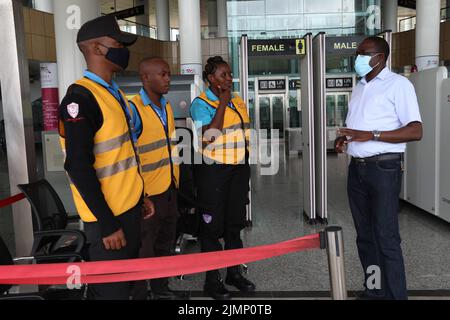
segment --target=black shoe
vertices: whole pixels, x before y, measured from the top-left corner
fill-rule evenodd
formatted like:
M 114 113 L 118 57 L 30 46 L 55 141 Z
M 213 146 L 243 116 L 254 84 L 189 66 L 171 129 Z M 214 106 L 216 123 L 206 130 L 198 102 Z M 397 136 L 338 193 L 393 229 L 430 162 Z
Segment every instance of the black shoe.
M 231 298 L 229 291 L 224 286 L 223 282 L 219 277 L 218 279 L 210 280 L 206 280 L 204 287 L 205 294 L 209 296 L 215 300 L 230 300 Z
M 152 300 L 189 300 L 190 298 L 188 293 L 182 292 L 176 292 L 169 290 L 164 290 L 166 291 L 158 292 L 152 292 Z
M 255 284 L 250 281 L 243 276 L 239 273 L 228 273 L 225 282 L 227 285 L 231 285 L 234 286 L 243 292 L 254 292 L 256 288 Z

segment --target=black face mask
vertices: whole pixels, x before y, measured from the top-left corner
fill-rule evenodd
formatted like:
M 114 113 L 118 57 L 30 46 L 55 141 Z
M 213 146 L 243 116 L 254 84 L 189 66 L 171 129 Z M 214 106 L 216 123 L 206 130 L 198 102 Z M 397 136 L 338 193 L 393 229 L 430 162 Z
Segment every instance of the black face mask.
M 99 44 L 109 50 L 105 56 L 106 59 L 122 68 L 124 70 L 128 67 L 130 56 L 130 52 L 128 48 L 127 47 L 121 48 L 111 48 L 106 46 L 102 44 Z

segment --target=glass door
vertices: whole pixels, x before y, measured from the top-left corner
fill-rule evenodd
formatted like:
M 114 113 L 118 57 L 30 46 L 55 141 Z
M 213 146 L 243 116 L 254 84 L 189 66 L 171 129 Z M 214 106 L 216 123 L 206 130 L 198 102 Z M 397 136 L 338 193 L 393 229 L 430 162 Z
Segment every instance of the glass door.
M 284 95 L 276 94 L 267 94 L 265 95 L 259 95 L 257 100 L 258 102 L 257 107 L 258 109 L 256 113 L 258 122 L 257 127 L 260 130 L 264 130 L 259 132 L 259 136 L 261 140 L 273 140 L 271 130 L 278 130 L 278 139 L 280 140 L 284 139 L 286 126 L 285 122 L 286 114 L 286 106 L 287 106 Z
M 258 118 L 259 124 L 258 129 L 263 130 L 268 134 L 265 136 L 266 140 L 271 138 L 272 119 L 271 114 L 271 101 L 270 96 L 265 95 L 267 96 L 259 96 L 259 120 Z M 260 138 L 264 138 L 265 137 L 263 136 Z

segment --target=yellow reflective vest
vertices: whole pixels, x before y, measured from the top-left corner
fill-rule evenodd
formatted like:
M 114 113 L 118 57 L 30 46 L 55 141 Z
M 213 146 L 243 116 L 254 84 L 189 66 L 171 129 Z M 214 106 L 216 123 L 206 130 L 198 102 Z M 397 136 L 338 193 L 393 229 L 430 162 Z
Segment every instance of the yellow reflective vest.
M 175 143 L 176 139 L 174 115 L 170 103 L 166 103 L 167 125 L 167 133 L 164 126 L 156 112 L 152 107 L 144 104 L 140 95 L 136 95 L 131 101 L 136 107 L 142 122 L 142 132 L 138 140 L 138 147 L 142 173 L 144 180 L 144 191 L 147 196 L 151 196 L 161 194 L 168 190 L 172 182 L 178 187 L 179 177 L 178 153 Z
M 102 126 L 96 133 L 94 137 L 94 150 L 95 160 L 94 167 L 98 178 L 106 201 L 115 216 L 119 216 L 137 205 L 141 198 L 143 193 L 143 180 L 139 172 L 139 167 L 137 157 L 132 142 L 128 124 L 121 105 L 117 100 L 107 89 L 91 80 L 84 78 L 75 83 L 86 88 L 93 94 L 100 108 L 104 120 Z M 75 185 L 72 182 L 70 185 L 76 207 L 81 219 L 85 222 L 94 222 L 98 220 L 88 207 Z M 60 120 L 60 140 L 63 151 L 65 151 L 64 125 Z M 122 97 L 125 96 L 121 91 Z
M 249 154 L 250 150 L 250 121 L 247 108 L 244 102 L 239 96 L 235 95 L 231 102 L 234 109 L 228 105 L 225 112 L 223 128 L 220 133 L 213 129 L 209 132 L 215 137 L 214 141 L 210 142 L 208 131 L 203 134 L 202 142 L 200 148 L 204 158 L 208 164 L 210 162 L 225 164 L 236 165 L 245 163 L 246 153 Z M 213 101 L 208 98 L 204 91 L 198 98 L 204 101 L 217 110 L 219 106 L 220 100 Z

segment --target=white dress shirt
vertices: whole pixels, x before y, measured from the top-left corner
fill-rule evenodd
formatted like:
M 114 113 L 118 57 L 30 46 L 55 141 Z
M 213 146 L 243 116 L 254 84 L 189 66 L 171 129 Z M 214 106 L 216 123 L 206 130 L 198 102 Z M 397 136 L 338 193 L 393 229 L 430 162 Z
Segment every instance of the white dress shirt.
M 377 76 L 368 83 L 364 77 L 356 86 L 353 91 L 349 106 L 348 116 L 346 122 L 347 128 L 356 130 L 369 131 L 392 131 L 406 126 L 412 122 L 422 122 L 419 109 L 417 97 L 413 85 L 407 78 L 392 72 L 386 67 Z M 352 142 L 348 144 L 347 152 L 350 156 L 363 158 L 386 153 L 403 153 L 406 149 L 406 143 L 400 143 L 396 144 L 377 141 L 369 141 L 367 142 Z

